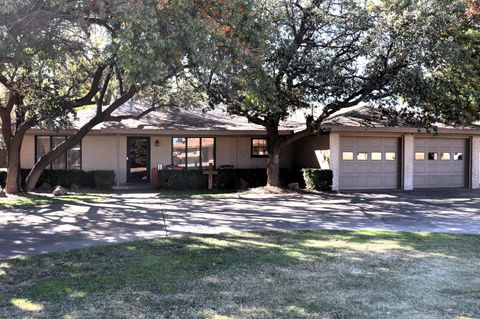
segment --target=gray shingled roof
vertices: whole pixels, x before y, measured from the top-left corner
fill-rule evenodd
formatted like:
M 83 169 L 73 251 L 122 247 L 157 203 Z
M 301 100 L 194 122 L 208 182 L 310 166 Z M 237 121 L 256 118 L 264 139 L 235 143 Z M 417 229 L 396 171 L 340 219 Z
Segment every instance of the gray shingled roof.
M 368 106 L 363 106 L 333 117 L 325 122 L 324 126 L 331 127 L 352 127 L 375 128 L 408 128 L 423 129 L 424 127 L 420 121 L 413 118 L 402 117 L 399 113 L 392 112 L 388 112 L 379 108 Z M 476 130 L 480 129 L 479 123 L 475 123 L 468 127 L 457 127 L 440 123 L 434 123 L 433 127 L 444 129 L 461 129 Z
M 96 126 L 93 130 L 160 130 L 215 131 L 265 131 L 264 127 L 251 123 L 244 117 L 228 114 L 225 107 L 219 107 L 213 110 L 197 108 L 193 109 L 163 109 L 152 112 L 138 120 L 132 119 L 115 122 L 105 122 Z M 422 129 L 423 127 L 417 122 L 403 118 L 390 112 L 385 112 L 378 108 L 367 106 L 361 106 L 337 115 L 326 121 L 323 126 L 325 129 L 347 127 L 353 129 L 357 128 L 362 129 L 367 128 L 384 129 Z M 300 112 L 281 124 L 280 130 L 286 134 L 291 131 L 299 131 L 305 127 L 305 115 Z M 149 106 L 141 101 L 130 101 L 119 108 L 113 115 L 139 114 Z M 95 109 L 78 111 L 77 118 L 73 123 L 73 128 L 79 128 L 94 115 Z M 469 128 L 446 126 L 438 123 L 436 127 L 442 129 L 459 129 L 480 130 L 480 125 L 473 125 Z
M 265 130 L 263 127 L 250 122 L 244 117 L 231 115 L 227 113 L 225 107 L 220 107 L 213 110 L 189 109 L 162 109 L 150 113 L 138 120 L 134 119 L 123 120 L 120 122 L 105 122 L 98 125 L 94 128 L 95 130 L 116 129 L 142 129 L 175 130 L 206 130 L 219 131 L 256 130 L 260 131 Z M 144 102 L 138 101 L 130 101 L 119 108 L 113 115 L 136 114 L 140 113 L 148 107 Z M 80 110 L 77 115 L 78 119 L 74 121 L 73 126 L 76 128 L 80 127 L 94 116 L 95 109 Z M 304 125 L 300 121 L 288 120 L 281 124 L 281 130 L 295 130 L 299 129 Z

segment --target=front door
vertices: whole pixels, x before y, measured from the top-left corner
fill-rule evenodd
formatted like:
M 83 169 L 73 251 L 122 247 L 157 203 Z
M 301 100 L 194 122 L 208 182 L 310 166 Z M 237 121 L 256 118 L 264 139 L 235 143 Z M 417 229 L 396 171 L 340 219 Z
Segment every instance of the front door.
M 150 180 L 150 137 L 127 137 L 127 182 L 132 183 L 148 183 Z

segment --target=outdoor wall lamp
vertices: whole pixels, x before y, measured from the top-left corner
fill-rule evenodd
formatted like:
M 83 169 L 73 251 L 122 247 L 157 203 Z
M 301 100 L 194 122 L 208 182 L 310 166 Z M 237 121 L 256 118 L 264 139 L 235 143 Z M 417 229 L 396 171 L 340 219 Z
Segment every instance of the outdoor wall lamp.
M 158 139 L 155 141 L 155 147 L 159 147 L 160 143 Z

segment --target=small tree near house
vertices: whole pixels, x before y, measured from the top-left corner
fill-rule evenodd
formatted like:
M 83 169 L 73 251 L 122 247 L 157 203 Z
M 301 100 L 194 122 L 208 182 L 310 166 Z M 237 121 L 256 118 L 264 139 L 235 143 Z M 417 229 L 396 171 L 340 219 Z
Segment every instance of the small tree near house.
M 458 52 L 456 45 L 457 37 L 462 27 L 461 16 L 465 16 L 465 3 L 453 0 L 409 1 L 403 0 L 381 1 L 282 0 L 274 1 L 249 2 L 233 13 L 219 9 L 216 21 L 221 26 L 223 31 L 210 56 L 215 67 L 198 73 L 197 77 L 209 94 L 211 105 L 225 104 L 231 113 L 247 117 L 252 122 L 265 127 L 267 133 L 269 157 L 267 171 L 269 186 L 280 186 L 279 161 L 282 147 L 304 137 L 321 132 L 322 123 L 344 109 L 367 103 L 379 105 L 398 105 L 399 98 L 405 95 L 404 105 L 417 106 L 413 97 L 418 97 L 422 86 L 436 68 L 455 57 Z M 279 124 L 297 110 L 309 110 L 304 129 L 287 136 L 279 136 Z M 439 91 L 435 96 L 441 99 L 443 93 Z
M 26 131 L 33 127 L 56 129 L 68 127 L 79 108 L 90 107 L 96 108 L 94 115 L 72 135 L 37 161 L 25 181 L 24 190 L 29 191 L 33 190 L 43 170 L 53 161 L 79 142 L 93 128 L 103 121 L 118 121 L 130 118 L 138 118 L 160 107 L 171 106 L 184 97 L 186 91 L 175 89 L 185 70 L 194 67 L 200 60 L 193 57 L 201 53 L 204 17 L 196 14 L 195 2 L 184 2 L 174 3 L 153 1 L 83 1 L 75 2 L 62 0 L 52 1 L 25 1 L 13 2 L 9 7 L 0 5 L 0 116 L 2 123 L 2 133 L 7 151 L 8 165 L 6 192 L 13 193 L 20 190 L 20 149 Z M 126 114 L 118 115 L 114 113 L 119 107 L 134 97 L 139 98 L 148 97 L 151 106 L 139 114 Z

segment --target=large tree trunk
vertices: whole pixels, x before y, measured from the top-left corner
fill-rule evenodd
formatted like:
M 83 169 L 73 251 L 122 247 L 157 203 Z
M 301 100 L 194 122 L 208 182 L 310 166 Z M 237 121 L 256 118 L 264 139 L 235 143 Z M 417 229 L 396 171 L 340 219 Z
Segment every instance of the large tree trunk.
M 278 125 L 269 125 L 267 128 L 267 147 L 269 155 L 267 167 L 267 186 L 281 187 L 280 174 L 280 163 L 281 143 L 279 134 L 278 129 Z
M 267 186 L 272 186 L 279 187 L 281 186 L 280 175 L 280 147 L 275 147 L 270 153 L 269 151 L 269 156 L 267 168 Z
M 8 149 L 7 156 L 7 176 L 5 190 L 8 193 L 16 193 L 21 191 L 21 178 L 20 161 L 20 157 L 21 147 L 23 139 L 23 133 L 17 133 L 11 141 Z M 18 134 L 22 135 L 21 138 Z
M 301 131 L 297 132 L 292 135 L 280 137 L 278 129 L 278 124 L 274 124 L 272 125 L 267 125 L 267 138 L 268 142 L 267 145 L 269 153 L 269 156 L 267 168 L 267 186 L 274 186 L 278 187 L 282 186 L 280 176 L 280 163 L 281 149 L 285 146 L 299 140 L 303 138 L 314 134 L 313 128 L 309 127 Z

